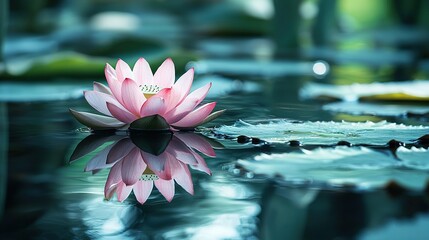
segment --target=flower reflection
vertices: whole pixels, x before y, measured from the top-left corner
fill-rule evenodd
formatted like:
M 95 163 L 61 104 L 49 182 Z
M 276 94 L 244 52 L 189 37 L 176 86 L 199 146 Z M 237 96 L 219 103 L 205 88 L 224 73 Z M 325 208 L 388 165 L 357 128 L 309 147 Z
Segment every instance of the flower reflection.
M 155 186 L 158 190 L 165 198 L 169 202 L 173 199 L 175 192 L 175 182 L 190 194 L 194 193 L 192 179 L 189 167 L 199 171 L 204 172 L 210 175 L 211 173 L 204 159 L 198 152 L 210 157 L 215 157 L 214 147 L 220 146 L 220 144 L 195 133 L 188 132 L 162 133 L 149 133 L 151 132 L 121 136 L 119 135 L 90 135 L 79 143 L 71 157 L 71 161 L 78 159 L 98 148 L 101 146 L 106 146 L 88 162 L 84 170 L 96 173 L 102 169 L 110 168 L 104 189 L 105 199 L 111 199 L 115 193 L 120 202 L 124 201 L 133 192 L 138 202 L 142 204 L 146 202 L 152 191 Z M 106 145 L 109 141 L 114 143 Z

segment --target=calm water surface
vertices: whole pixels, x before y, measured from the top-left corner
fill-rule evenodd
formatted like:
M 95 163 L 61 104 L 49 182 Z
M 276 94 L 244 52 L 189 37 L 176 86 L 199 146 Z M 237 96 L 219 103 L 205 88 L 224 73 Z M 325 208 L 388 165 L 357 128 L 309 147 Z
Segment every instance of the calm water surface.
M 211 171 L 211 175 L 191 169 L 194 192 L 193 196 L 176 184 L 174 198 L 169 204 L 155 187 L 146 203 L 141 205 L 132 194 L 121 204 L 115 197 L 109 201 L 104 199 L 104 186 L 110 169 L 103 169 L 95 174 L 83 171 L 92 154 L 69 164 L 69 159 L 77 144 L 90 134 L 76 130 L 81 127 L 68 112 L 69 107 L 82 110 L 90 109 L 83 99 L 67 101 L 1 103 L 2 123 L 0 158 L 1 169 L 6 169 L 0 177 L 0 203 L 3 203 L 0 239 L 222 239 L 393 239 L 411 233 L 415 236 L 426 236 L 429 223 L 429 199 L 423 192 L 404 192 L 395 188 L 388 190 L 374 190 L 361 192 L 345 188 L 331 189 L 322 189 L 299 184 L 286 183 L 277 178 L 258 176 L 235 167 L 237 159 L 244 159 L 271 150 L 262 146 L 216 149 L 217 158 L 204 157 L 207 166 Z M 252 120 L 262 120 L 280 118 L 299 120 L 339 120 L 339 116 L 322 110 L 319 103 L 298 101 L 297 92 L 301 85 L 313 79 L 309 77 L 289 77 L 274 79 L 257 79 L 258 91 L 254 92 L 239 91 L 209 97 L 208 101 L 217 100 L 219 109 L 227 108 L 227 113 L 207 127 L 224 124 L 233 124 L 237 119 Z M 214 88 L 230 88 L 229 84 L 217 87 L 214 82 Z M 387 119 L 400 122 L 408 120 Z

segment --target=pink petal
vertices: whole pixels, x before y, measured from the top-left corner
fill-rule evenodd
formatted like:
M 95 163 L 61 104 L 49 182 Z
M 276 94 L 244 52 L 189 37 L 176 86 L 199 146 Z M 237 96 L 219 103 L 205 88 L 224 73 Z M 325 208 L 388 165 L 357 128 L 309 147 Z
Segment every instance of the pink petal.
M 105 93 L 100 92 L 96 91 L 84 91 L 84 96 L 88 103 L 95 109 L 101 113 L 106 114 L 104 115 L 112 116 L 109 110 L 107 109 L 106 102 L 109 102 L 116 105 L 120 105 L 120 103 L 114 98 L 112 96 Z
M 110 200 L 113 196 L 113 194 L 114 194 L 116 190 L 118 185 L 117 184 L 113 184 L 108 186 L 106 185 L 105 187 L 104 196 L 106 200 Z
M 195 109 L 195 108 L 198 104 L 198 100 L 193 100 L 195 101 L 189 101 L 183 102 L 178 106 L 170 111 L 168 113 L 164 114 L 164 118 L 166 119 L 169 124 L 174 123 L 178 121 Z
M 139 203 L 144 204 L 150 195 L 153 189 L 153 181 L 146 181 L 140 180 L 134 185 L 133 189 L 134 195 L 135 193 L 136 198 Z
M 140 116 L 143 117 L 149 116 L 157 114 L 162 116 L 164 114 L 166 107 L 164 99 L 155 96 L 151 96 L 142 106 L 140 112 Z
M 170 159 L 168 158 L 173 158 L 170 154 L 165 151 L 161 154 L 157 156 L 141 151 L 141 156 L 142 154 L 143 159 L 149 168 L 151 170 L 160 178 L 162 179 L 169 180 L 172 178 L 170 164 L 168 160 Z
M 93 83 L 93 87 L 94 91 L 100 92 L 103 93 L 110 95 L 114 96 L 113 95 L 111 91 L 108 87 L 101 83 L 94 81 Z
M 157 70 L 154 75 L 154 82 L 162 88 L 170 88 L 173 86 L 175 78 L 175 71 L 174 64 L 171 58 L 167 58 L 161 65 Z
M 190 91 L 193 82 L 194 76 L 194 70 L 195 69 L 191 68 L 177 80 L 173 87 L 173 89 L 179 89 L 181 94 L 180 95 L 180 100 L 179 102 L 184 99 L 184 97 L 188 95 Z
M 145 85 L 143 84 L 152 85 L 154 84 L 153 79 L 153 74 L 151 69 L 148 63 L 144 58 L 140 58 L 136 63 L 134 66 L 133 71 L 135 78 L 135 80 L 138 84 Z
M 183 142 L 174 136 L 173 136 L 172 140 L 171 140 L 167 149 L 170 154 L 171 154 L 177 159 L 181 161 L 186 164 L 195 164 L 198 162 L 197 161 L 191 152 L 192 150 L 186 146 Z
M 126 186 L 125 183 L 121 182 L 120 182 L 117 187 L 117 195 L 118 201 L 122 202 L 123 201 L 129 196 L 133 188 L 133 186 Z
M 108 64 L 106 64 L 105 71 L 105 76 L 108 83 L 108 85 L 113 95 L 118 101 L 122 103 L 121 90 L 121 83 L 117 78 L 115 70 Z
M 189 193 L 192 195 L 194 194 L 194 190 L 193 185 L 191 174 L 187 165 L 178 161 L 176 161 L 177 165 L 176 163 L 173 170 L 173 179 L 184 189 Z
M 204 172 L 210 175 L 211 175 L 211 172 L 206 163 L 203 157 L 202 157 L 196 153 L 193 152 L 194 157 L 197 159 L 198 163 L 194 165 L 190 165 L 191 167 L 192 168 L 199 171 Z
M 106 77 L 107 79 L 107 77 L 112 79 L 113 80 L 117 80 L 116 72 L 115 70 L 110 64 L 106 63 L 105 69 L 105 73 Z
M 115 164 L 110 170 L 105 186 L 104 191 L 105 197 L 106 199 L 110 199 L 111 198 L 113 194 L 113 190 L 115 190 L 119 182 L 121 182 L 121 164 Z
M 209 83 L 204 86 L 200 88 L 197 89 L 190 94 L 175 108 L 165 114 L 165 117 L 169 123 L 173 123 L 178 121 L 181 119 L 190 112 L 195 109 L 195 107 L 203 101 L 211 87 L 211 85 L 213 84 Z
M 140 110 L 142 106 L 146 99 L 141 91 L 139 87 L 132 79 L 127 78 L 123 81 L 122 86 L 121 93 L 123 102 L 126 109 L 135 115 L 138 116 L 140 115 Z
M 108 102 L 107 103 L 107 107 L 109 111 L 113 116 L 114 117 L 119 120 L 126 123 L 130 123 L 137 119 L 138 117 L 129 112 L 125 109 L 117 106 Z
M 126 63 L 121 59 L 120 58 L 117 62 L 116 67 L 115 66 L 117 79 L 120 82 L 124 81 L 127 78 L 134 79 L 134 75 L 130 68 L 128 64 Z
M 98 153 L 89 161 L 88 162 L 84 170 L 85 171 L 92 171 L 96 169 L 100 169 L 107 168 L 111 167 L 113 165 L 110 165 L 106 164 L 106 160 L 107 156 L 111 149 L 113 145 L 110 145 L 102 150 Z
M 197 134 L 191 133 L 177 133 L 179 134 L 175 134 L 175 136 L 184 142 L 187 146 L 197 150 L 206 155 L 206 156 L 215 157 L 216 155 L 213 148 L 209 143 L 208 141 L 204 139 L 205 138 Z
M 121 160 L 122 159 L 132 151 L 135 146 L 129 137 L 125 137 L 127 138 L 122 139 L 116 143 L 114 145 L 111 150 L 107 156 L 106 164 L 113 164 Z
M 213 103 L 208 103 L 196 109 L 188 114 L 180 120 L 177 122 L 172 124 L 173 127 L 186 128 L 192 128 L 197 126 L 211 113 L 214 108 L 216 104 L 216 102 L 211 102 Z
M 167 180 L 159 179 L 154 182 L 155 184 L 155 185 L 159 191 L 166 199 L 169 203 L 173 199 L 175 192 L 175 187 L 174 180 Z
M 206 96 L 208 93 L 212 85 L 212 83 L 208 83 L 202 87 L 199 88 L 195 90 L 186 97 L 184 101 L 188 100 L 190 101 L 197 100 L 198 102 L 198 104 L 203 101 Z
M 192 68 L 189 70 L 178 79 L 171 89 L 172 89 L 171 93 L 172 97 L 171 98 L 173 101 L 168 104 L 167 112 L 173 109 L 174 108 L 184 100 L 185 96 L 187 96 L 188 95 L 193 81 L 194 75 L 194 69 Z
M 146 165 L 143 160 L 141 156 L 140 151 L 138 148 L 134 148 L 128 155 L 123 158 L 122 163 L 122 168 L 121 172 L 122 176 L 122 180 L 127 186 L 135 184 L 140 178 L 146 168 Z
M 163 110 L 163 115 L 167 112 L 167 108 L 169 108 L 172 106 L 178 105 L 176 103 L 176 101 L 178 100 L 174 99 L 174 95 L 172 93 L 172 88 L 164 88 L 151 98 L 155 97 L 160 98 L 164 100 L 164 104 L 165 106 Z

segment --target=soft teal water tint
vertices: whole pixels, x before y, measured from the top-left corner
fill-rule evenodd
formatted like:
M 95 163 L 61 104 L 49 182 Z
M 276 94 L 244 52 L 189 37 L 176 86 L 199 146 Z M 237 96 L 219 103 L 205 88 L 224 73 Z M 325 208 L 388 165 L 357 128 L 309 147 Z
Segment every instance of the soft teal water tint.
M 129 137 L 125 134 L 100 133 L 93 135 L 83 129 L 68 113 L 68 107 L 90 110 L 84 99 L 73 99 L 71 94 L 66 94 L 68 100 L 51 101 L 45 94 L 43 101 L 30 101 L 2 103 L 2 137 L 10 141 L 2 140 L 2 161 L 7 173 L 2 179 L 4 205 L 1 237 L 6 239 L 33 236 L 37 239 L 183 239 L 331 239 L 336 237 L 373 239 L 379 236 L 391 236 L 390 230 L 411 232 L 416 236 L 425 231 L 428 219 L 429 201 L 424 188 L 427 150 L 420 152 L 417 158 L 407 158 L 407 162 L 400 162 L 385 144 L 391 139 L 400 140 L 407 144 L 427 133 L 426 118 L 412 119 L 414 127 L 384 123 L 314 123 L 320 121 L 339 120 L 335 111 L 324 111 L 321 103 L 299 101 L 298 91 L 311 77 L 310 71 L 303 76 L 267 77 L 253 77 L 251 82 L 241 83 L 226 76 L 222 77 L 219 85 L 214 81 L 213 95 L 208 97 L 207 101 L 217 100 L 219 109 L 229 109 L 224 115 L 199 131 L 204 135 L 181 133 L 157 139 L 150 135 Z M 110 181 L 110 185 L 106 183 L 112 171 L 120 171 L 127 181 L 157 181 L 184 167 L 189 170 L 189 174 L 180 175 L 176 184 L 159 191 L 160 184 L 154 186 L 146 194 L 148 199 L 142 205 L 134 192 L 118 201 L 117 193 L 120 183 Z M 418 187 L 405 188 L 389 181 L 389 174 L 401 178 L 401 174 L 407 176 L 404 183 L 418 181 Z M 150 153 L 153 159 L 145 163 L 151 170 L 142 175 L 143 164 L 131 165 L 136 153 L 147 157 Z M 374 144 L 368 149 L 329 146 L 341 140 L 348 141 L 352 144 Z M 197 75 L 196 85 L 210 79 L 219 79 L 219 75 Z M 238 143 L 237 135 L 246 135 L 257 142 Z M 364 182 L 373 179 L 377 184 L 360 185 L 352 176 L 361 177 Z M 409 124 L 410 118 L 386 118 L 390 121 Z M 64 85 L 51 85 L 52 89 L 62 89 L 67 93 L 72 93 L 76 88 L 65 90 Z M 291 139 L 301 141 L 302 147 L 293 147 Z M 398 158 L 410 153 L 398 149 Z M 106 200 L 105 186 L 108 190 L 110 200 Z M 234 126 L 239 118 L 246 122 Z M 211 148 L 215 150 L 216 158 L 212 158 Z M 338 181 L 347 175 L 349 181 Z M 43 93 L 35 86 L 35 94 Z M 112 166 L 123 166 L 118 170 Z M 350 114 L 349 122 L 355 117 Z
M 0 34 L 0 42 L 4 40 L 4 65 L 0 63 L 0 239 L 329 239 L 426 239 L 429 234 L 428 138 L 429 134 L 428 81 L 410 81 L 429 78 L 427 1 L 286 0 L 166 1 L 36 1 L 10 0 L 9 35 Z M 215 110 L 228 109 L 221 117 L 193 132 L 130 135 L 126 132 L 91 132 L 73 119 L 68 109 L 93 111 L 82 97 L 82 90 L 91 89 L 93 80 L 105 83 L 103 72 L 106 62 L 114 65 L 119 57 L 131 65 L 140 57 L 145 57 L 154 71 L 168 56 L 174 60 L 177 77 L 191 67 L 195 68 L 194 90 L 212 81 L 213 85 L 205 101 L 218 103 Z M 386 85 L 372 85 L 376 82 L 393 82 Z M 372 84 L 345 86 L 354 83 Z M 0 10 L 6 9 L 2 0 Z

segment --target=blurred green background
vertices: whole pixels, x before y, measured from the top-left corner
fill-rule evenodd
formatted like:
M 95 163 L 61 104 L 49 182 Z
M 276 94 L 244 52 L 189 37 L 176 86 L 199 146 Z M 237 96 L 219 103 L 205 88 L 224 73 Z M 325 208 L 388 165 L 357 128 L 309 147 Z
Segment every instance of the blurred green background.
M 114 0 L 70 1 L 38 0 L 30 1 L 18 0 L 10 1 L 2 0 L 1 10 L 3 30 L 2 38 L 3 52 L 3 62 L 0 71 L 0 80 L 18 79 L 28 81 L 64 78 L 83 79 L 102 78 L 105 61 L 114 64 L 119 57 L 131 63 L 142 56 L 149 60 L 154 69 L 167 57 L 172 57 L 176 64 L 177 71 L 184 72 L 187 62 L 209 58 L 242 58 L 266 61 L 275 59 L 302 60 L 323 60 L 331 64 L 343 65 L 333 70 L 335 83 L 362 82 L 374 80 L 373 76 L 392 76 L 393 80 L 407 80 L 426 77 L 429 70 L 427 59 L 428 55 L 428 1 L 384 0 L 375 1 L 367 0 L 358 1 L 348 0 L 293 0 L 289 1 L 273 0 L 184 0 L 177 1 L 153 0 L 139 1 L 135 0 L 119 1 Z M 355 76 L 352 80 L 343 78 L 345 74 Z

